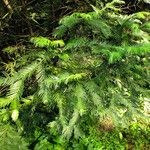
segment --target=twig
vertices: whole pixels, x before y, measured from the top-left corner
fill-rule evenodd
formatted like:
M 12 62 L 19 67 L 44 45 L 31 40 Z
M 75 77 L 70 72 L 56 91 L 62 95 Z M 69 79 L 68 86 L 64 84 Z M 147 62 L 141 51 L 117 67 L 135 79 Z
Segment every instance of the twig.
M 13 12 L 13 10 L 8 0 L 3 0 L 3 2 L 8 10 L 9 12 L 9 17 L 10 19 Z

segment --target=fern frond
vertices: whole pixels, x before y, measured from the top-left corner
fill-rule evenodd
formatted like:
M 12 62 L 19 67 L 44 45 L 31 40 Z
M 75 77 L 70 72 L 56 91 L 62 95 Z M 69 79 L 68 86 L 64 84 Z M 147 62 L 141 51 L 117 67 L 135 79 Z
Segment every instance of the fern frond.
M 34 62 L 20 70 L 15 74 L 12 81 L 15 80 L 13 81 L 22 80 L 20 79 L 25 80 L 31 77 L 36 70 L 39 65 L 38 61 L 34 61 Z
M 85 73 L 78 73 L 74 74 L 65 73 L 61 74 L 58 76 L 53 76 L 49 77 L 44 81 L 46 81 L 46 85 L 50 86 L 48 87 L 53 87 L 57 88 L 60 84 L 68 84 L 68 83 L 73 81 L 77 81 L 86 77 L 88 75 Z
M 81 116 L 86 113 L 86 101 L 87 95 L 81 84 L 77 84 L 74 90 L 73 91 L 74 97 L 73 95 L 74 99 L 75 97 L 74 102 L 76 98 L 76 104 L 72 107 L 74 107 L 74 111 L 72 115 L 72 117 L 69 122 L 67 126 L 64 126 L 63 131 L 63 137 L 67 138 L 69 140 L 71 136 L 73 131 L 75 128 L 75 126 L 80 116 Z M 66 124 L 66 121 L 65 122 Z
M 41 84 L 44 82 L 44 81 L 46 77 L 44 65 L 42 63 L 38 65 L 36 71 L 36 79 L 40 85 Z
M 87 101 L 87 94 L 82 85 L 81 84 L 77 84 L 75 89 L 74 90 L 74 95 L 77 99 L 77 103 L 76 106 L 75 106 L 78 111 L 79 115 L 81 116 L 86 113 L 87 109 L 86 105 Z
M 54 98 L 56 102 L 59 109 L 59 120 L 63 128 L 66 128 L 68 123 L 67 118 L 66 112 L 67 113 L 65 109 L 66 107 L 66 101 L 64 95 L 61 94 L 57 92 L 57 94 L 55 94 Z
M 54 40 L 56 41 L 52 41 L 51 44 L 52 47 L 63 47 L 65 44 L 63 40 Z
M 75 73 L 77 74 L 72 74 L 67 77 L 66 78 L 64 82 L 66 84 L 68 84 L 68 82 L 77 81 L 82 79 L 86 77 L 88 75 L 85 73 Z
M 72 115 L 72 117 L 69 122 L 68 126 L 64 128 L 62 134 L 64 135 L 62 136 L 68 139 L 66 140 L 69 140 L 71 136 L 74 129 L 74 127 L 78 120 L 80 115 L 79 114 L 78 109 L 75 109 Z
M 105 38 L 107 38 L 111 36 L 111 27 L 105 22 L 101 19 L 97 18 L 93 18 L 90 20 L 86 20 L 87 27 L 88 26 L 90 26 L 88 27 L 94 31 L 92 32 L 96 32 L 97 34 L 97 32 L 102 33 Z
M 59 25 L 60 23 L 60 26 L 56 28 L 56 29 L 53 33 L 54 36 L 58 37 L 62 37 L 67 31 L 71 29 L 77 24 L 81 21 L 81 17 L 80 19 L 76 14 L 72 14 L 71 16 L 67 16 L 60 20 Z
M 133 46 L 116 46 L 104 43 L 92 43 L 91 42 L 90 47 L 93 53 L 97 54 L 101 54 L 105 55 L 108 59 L 108 60 L 109 63 L 113 63 L 117 61 L 120 61 L 123 57 L 127 57 L 131 55 L 136 56 L 134 55 L 142 56 L 146 55 L 150 53 L 149 46 L 150 48 L 150 44 L 148 43 L 132 45 Z
M 54 47 L 63 47 L 65 45 L 63 41 L 64 40 L 56 40 L 52 41 L 45 37 L 32 37 L 30 40 L 30 42 L 34 44 L 36 48 L 37 47 L 41 47 L 42 48 L 46 47 L 47 48 L 52 47 L 56 48 Z
M 68 30 L 68 28 L 64 25 L 60 25 L 62 26 L 57 27 L 53 33 L 54 36 L 57 37 L 63 37 L 63 36 Z
M 13 101 L 9 98 L 0 98 L 0 108 L 2 108 L 7 106 Z
M 101 111 L 103 107 L 102 100 L 102 99 L 98 93 L 99 93 L 100 89 L 100 88 L 94 81 L 90 81 L 86 83 L 85 86 L 86 90 L 87 90 L 89 95 L 91 96 L 91 100 L 92 100 L 95 106 L 97 106 L 98 110 L 100 107 Z
M 147 44 L 141 44 L 133 46 L 131 46 L 127 48 L 127 52 L 130 54 L 137 55 L 145 55 L 149 53 L 150 53 L 150 48 L 149 50 L 150 44 L 150 43 L 145 43 Z
M 46 90 L 45 81 L 44 83 L 46 76 L 45 75 L 45 71 L 42 64 L 41 64 L 37 67 L 36 74 L 36 79 L 38 83 L 38 89 L 39 87 L 38 93 L 39 99 L 43 99 L 43 98 L 45 94 Z
M 38 89 L 37 94 L 40 101 L 41 99 L 44 104 L 48 103 L 50 104 L 52 103 L 51 98 L 52 100 L 51 96 L 52 97 L 50 89 L 47 87 L 49 87 L 46 83 L 45 81 L 47 77 L 45 72 L 44 67 L 41 63 L 37 68 L 36 73 L 36 79 L 38 83 Z
M 23 93 L 24 85 L 24 80 L 21 80 L 17 81 L 13 84 L 10 86 L 10 90 L 8 94 L 7 93 L 8 98 L 10 98 L 13 102 L 13 100 L 18 101 L 19 101 Z
M 48 38 L 42 37 L 32 37 L 30 40 L 30 42 L 34 44 L 36 47 L 41 47 L 41 48 L 50 46 L 51 42 Z
M 89 41 L 87 38 L 79 37 L 81 38 L 77 38 L 69 41 L 67 45 L 66 43 L 65 49 L 67 50 L 70 49 L 74 49 L 84 47 L 86 47 Z

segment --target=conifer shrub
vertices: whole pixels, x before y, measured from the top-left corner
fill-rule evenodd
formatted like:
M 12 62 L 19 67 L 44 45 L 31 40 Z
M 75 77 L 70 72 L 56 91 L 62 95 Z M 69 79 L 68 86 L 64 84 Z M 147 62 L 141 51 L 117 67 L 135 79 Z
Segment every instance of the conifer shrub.
M 126 137 L 129 132 L 128 127 L 135 122 L 140 122 L 145 124 L 149 123 L 148 115 L 144 113 L 144 99 L 150 97 L 149 86 L 150 81 L 149 74 L 150 51 L 149 21 L 150 12 L 139 12 L 128 16 L 119 13 L 118 5 L 123 2 L 115 0 L 100 9 L 92 5 L 93 12 L 85 13 L 74 13 L 61 19 L 59 25 L 53 33 L 55 40 L 50 39 L 46 37 L 32 37 L 29 44 L 25 47 L 9 47 L 2 50 L 12 57 L 16 58 L 13 62 L 3 65 L 6 71 L 0 79 L 1 96 L 0 101 L 0 116 L 1 127 L 6 126 L 12 132 L 11 136 L 5 136 L 7 141 L 11 142 L 13 134 L 16 133 L 16 147 L 23 141 L 22 147 L 37 150 L 56 149 L 111 149 L 115 147 L 115 149 L 125 149 L 127 145 L 143 147 L 148 143 L 147 139 L 143 145 L 133 143 L 131 134 L 131 140 L 132 144 L 128 144 L 127 138 L 123 137 L 124 129 Z M 148 136 L 148 132 L 144 131 L 143 141 Z M 4 149 L 8 149 L 12 146 L 5 148 L 6 144 L 2 144 Z M 0 133 L 2 136 L 5 131 L 1 130 Z M 111 143 L 115 136 L 115 141 Z M 100 140 L 99 135 L 103 138 Z M 20 135 L 25 138 L 22 139 Z M 4 143 L 1 139 L 0 142 Z

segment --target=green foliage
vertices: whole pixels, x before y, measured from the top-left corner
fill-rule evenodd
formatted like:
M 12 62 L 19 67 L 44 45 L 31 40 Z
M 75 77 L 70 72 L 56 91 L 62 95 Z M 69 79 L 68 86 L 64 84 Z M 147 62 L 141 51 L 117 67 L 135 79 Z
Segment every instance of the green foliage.
M 7 98 L 0 98 L 0 108 L 5 107 L 11 103 L 11 99 Z
M 1 149 L 10 150 L 10 149 L 14 150 L 18 149 L 19 150 L 26 150 L 29 148 L 27 147 L 28 145 L 25 140 L 21 137 L 17 131 L 9 125 L 1 125 L 0 128 L 0 141 Z
M 92 149 L 90 150 L 99 149 L 107 149 L 109 150 L 114 149 L 119 150 L 119 149 L 123 150 L 128 149 L 148 149 L 150 145 L 149 144 L 148 139 L 147 139 L 149 135 L 149 129 L 144 126 L 138 124 L 134 124 L 130 126 L 130 129 L 125 129 L 121 131 L 107 132 L 98 131 L 92 128 L 94 127 L 89 128 L 90 136 L 85 137 L 84 139 L 80 139 L 80 140 L 78 143 L 74 141 L 73 146 L 74 144 L 74 149 Z M 142 134 L 143 135 L 142 138 L 140 138 L 138 137 Z M 133 135 L 136 134 L 136 136 Z
M 120 130 L 108 131 L 104 131 L 97 125 L 88 126 L 88 128 L 86 130 L 86 134 L 82 137 L 75 139 L 77 138 L 71 138 L 69 142 L 68 142 L 65 140 L 60 138 L 59 134 L 53 132 L 53 143 L 50 143 L 47 138 L 46 139 L 43 135 L 41 138 L 39 142 L 38 144 L 37 142 L 35 149 L 40 149 L 41 147 L 43 148 L 47 146 L 47 148 L 57 150 L 57 149 L 70 150 L 79 150 L 77 149 L 86 150 L 84 149 L 93 150 L 97 150 L 101 149 L 102 150 L 106 149 L 110 150 L 113 149 L 117 150 L 136 149 L 149 149 L 150 145 L 149 144 L 149 135 L 150 131 L 149 127 L 138 123 L 134 123 L 129 126 L 129 128 L 127 128 Z
M 143 140 L 149 133 L 143 129 L 141 133 L 147 134 L 141 140 L 145 142 L 142 146 L 136 136 L 139 128 L 131 129 L 126 129 L 134 122 L 149 123 L 149 118 L 143 113 L 144 103 L 144 99 L 150 97 L 149 90 L 149 86 L 150 80 L 149 76 L 150 72 L 149 67 L 150 45 L 149 26 L 147 21 L 149 21 L 148 12 L 139 12 L 128 16 L 118 13 L 121 11 L 118 7 L 122 1 L 115 0 L 110 3 L 101 6 L 101 9 L 91 5 L 94 11 L 86 13 L 81 13 L 77 12 L 65 17 L 60 20 L 60 24 L 56 29 L 53 34 L 56 38 L 63 38 L 64 40 L 51 40 L 46 37 L 39 36 L 31 38 L 29 43 L 21 47 L 13 46 L 3 49 L 3 52 L 8 54 L 12 61 L 3 65 L 4 70 L 0 79 L 0 92 L 1 96 L 0 101 L 0 123 L 6 123 L 11 133 L 16 133 L 16 141 L 20 141 L 20 135 L 12 128 L 12 124 L 16 125 L 18 129 L 27 140 L 31 149 L 83 149 L 124 149 L 131 144 L 127 143 L 131 141 L 136 148 L 141 147 L 145 147 L 145 143 L 147 144 L 147 140 Z M 124 129 L 131 138 L 123 138 Z M 7 137 L 6 141 L 10 141 L 12 136 Z M 136 137 L 137 143 L 132 142 Z M 105 137 L 101 139 L 98 137 Z
M 62 40 L 58 40 L 52 41 L 46 38 L 42 37 L 33 37 L 33 39 L 32 37 L 30 41 L 37 47 L 42 47 L 40 48 L 47 47 L 60 47 L 58 46 L 63 47 L 64 46 L 64 42 Z

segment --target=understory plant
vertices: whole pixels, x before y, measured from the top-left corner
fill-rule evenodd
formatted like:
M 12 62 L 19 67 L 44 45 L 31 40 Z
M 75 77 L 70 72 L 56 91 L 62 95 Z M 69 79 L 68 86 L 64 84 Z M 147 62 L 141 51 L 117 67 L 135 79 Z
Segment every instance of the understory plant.
M 0 92 L 1 96 L 0 101 L 0 118 L 1 126 L 6 126 L 8 130 L 0 131 L 0 135 L 4 135 L 10 142 L 14 131 L 19 134 L 16 137 L 16 145 L 17 147 L 23 139 L 24 148 L 39 149 L 63 149 L 62 143 L 68 145 L 68 141 L 74 141 L 71 147 L 77 142 L 83 142 L 83 149 L 87 149 L 88 143 L 94 135 L 94 132 L 111 132 L 120 129 L 124 129 L 134 122 L 140 122 L 146 124 L 150 123 L 148 117 L 144 112 L 144 99 L 150 97 L 149 87 L 150 79 L 150 70 L 149 66 L 150 62 L 150 31 L 149 12 L 140 12 L 127 16 L 120 13 L 118 6 L 121 1 L 115 0 L 101 9 L 99 9 L 92 5 L 93 12 L 85 13 L 74 13 L 61 19 L 59 25 L 53 33 L 54 38 L 42 37 L 32 37 L 27 46 L 18 47 L 16 46 L 7 47 L 3 51 L 13 58 L 8 64 L 4 64 L 5 71 L 0 79 Z M 97 149 L 111 149 L 115 144 L 111 147 L 106 147 L 100 142 L 96 142 L 99 143 Z M 13 130 L 11 136 L 6 136 L 2 133 Z M 122 146 L 115 149 L 125 149 L 125 141 L 122 141 Z M 0 144 L 5 149 L 6 144 L 1 144 L 4 141 L 0 140 Z M 92 144 L 88 149 L 95 149 Z M 24 139 L 18 137 L 20 133 Z M 121 139 L 122 133 L 119 134 Z M 66 145 L 65 149 L 70 146 Z M 54 40 L 56 39 L 64 39 L 62 40 Z M 56 148 L 53 146 L 57 144 Z M 113 135 L 116 136 L 115 132 Z

